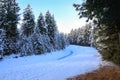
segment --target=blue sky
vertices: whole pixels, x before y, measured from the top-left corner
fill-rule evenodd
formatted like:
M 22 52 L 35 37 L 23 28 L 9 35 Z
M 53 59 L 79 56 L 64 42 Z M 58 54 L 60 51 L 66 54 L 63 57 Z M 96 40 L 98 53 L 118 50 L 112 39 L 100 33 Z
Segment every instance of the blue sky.
M 17 2 L 18 2 L 21 9 L 20 13 L 24 12 L 23 11 L 23 9 L 25 9 L 28 4 L 30 4 L 33 12 L 35 16 L 36 20 L 37 18 L 38 17 L 40 12 L 42 12 L 44 15 L 48 10 L 52 13 L 50 14 L 54 14 L 56 22 L 57 22 L 57 25 L 60 32 L 68 33 L 73 27 L 73 29 L 76 28 L 83 26 L 85 24 L 85 20 L 83 19 L 80 20 L 77 14 L 79 13 L 77 11 L 76 13 L 74 6 L 73 8 L 73 3 L 81 3 L 84 1 L 82 0 L 17 0 Z

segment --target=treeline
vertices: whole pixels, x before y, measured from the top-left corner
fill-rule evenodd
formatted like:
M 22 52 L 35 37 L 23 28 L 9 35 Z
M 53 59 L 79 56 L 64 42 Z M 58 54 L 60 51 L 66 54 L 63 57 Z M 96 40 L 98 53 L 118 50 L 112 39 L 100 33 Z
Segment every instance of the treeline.
M 95 46 L 101 54 L 103 57 L 103 59 L 114 62 L 115 63 L 120 65 L 120 9 L 119 4 L 120 6 L 120 1 L 118 0 L 87 0 L 85 1 L 81 4 L 74 4 L 75 9 L 79 12 L 79 14 L 80 18 L 85 17 L 87 18 L 87 21 L 92 20 L 95 25 L 94 28 L 94 42 Z
M 54 18 L 54 15 L 50 15 L 52 14 L 48 11 L 47 11 L 44 17 L 42 13 L 41 12 L 37 20 L 37 22 L 35 22 L 35 18 L 30 6 L 29 4 L 25 9 L 24 8 L 22 23 L 20 26 L 21 26 L 21 28 L 20 30 L 17 28 L 18 22 L 20 19 L 19 15 L 20 17 L 19 11 L 20 9 L 17 3 L 16 4 L 16 0 L 0 0 L 0 58 L 1 58 L 5 55 L 9 55 L 14 53 L 15 54 L 19 53 L 21 57 L 22 56 L 23 56 L 35 54 L 41 54 L 47 52 L 49 52 L 57 50 L 64 49 L 67 44 L 68 44 L 67 40 L 64 35 L 63 33 L 59 33 L 58 29 L 57 28 L 56 22 Z
M 92 46 L 93 44 L 93 36 L 92 32 L 93 34 L 92 24 L 86 24 L 86 25 L 77 29 L 72 29 L 71 32 L 67 35 L 68 41 L 69 39 L 70 44 L 76 45 L 87 46 Z

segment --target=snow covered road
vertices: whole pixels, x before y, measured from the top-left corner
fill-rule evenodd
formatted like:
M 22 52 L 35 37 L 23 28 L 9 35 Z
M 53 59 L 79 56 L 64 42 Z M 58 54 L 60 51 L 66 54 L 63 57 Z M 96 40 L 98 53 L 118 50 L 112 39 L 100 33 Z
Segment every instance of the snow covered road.
M 36 55 L 31 56 L 16 58 L 11 58 L 11 56 L 7 57 L 1 61 L 0 62 L 0 80 L 65 80 L 65 79 L 76 75 L 85 73 L 86 72 L 91 71 L 98 68 L 100 63 L 101 63 L 101 58 L 96 49 L 90 47 L 86 47 L 70 45 L 65 49 L 63 50 L 50 53 L 42 54 L 44 55 L 40 55 L 34 56 Z

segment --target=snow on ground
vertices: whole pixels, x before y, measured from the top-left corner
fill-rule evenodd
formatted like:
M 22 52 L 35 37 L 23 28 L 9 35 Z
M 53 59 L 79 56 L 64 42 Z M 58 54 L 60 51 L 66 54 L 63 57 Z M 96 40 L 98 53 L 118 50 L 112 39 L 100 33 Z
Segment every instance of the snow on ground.
M 67 78 L 78 75 L 79 74 L 83 74 L 83 73 L 91 71 L 98 68 L 101 62 L 101 58 L 96 49 L 90 47 L 86 47 L 71 45 L 67 47 L 67 48 L 63 50 L 50 53 L 43 54 L 43 55 L 30 56 L 15 58 L 11 58 L 15 55 L 8 56 L 10 57 L 4 57 L 6 58 L 1 61 L 0 62 L 0 80 L 65 80 Z

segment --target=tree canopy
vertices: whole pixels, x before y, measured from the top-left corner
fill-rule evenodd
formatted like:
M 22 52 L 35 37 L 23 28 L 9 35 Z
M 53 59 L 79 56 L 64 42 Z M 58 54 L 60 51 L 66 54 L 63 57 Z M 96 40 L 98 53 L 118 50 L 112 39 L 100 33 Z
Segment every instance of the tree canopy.
M 75 7 L 77 11 L 79 11 L 80 18 L 83 17 L 87 17 L 89 21 L 90 20 L 94 20 L 95 23 L 96 21 L 99 25 L 102 24 L 103 24 L 107 26 L 112 27 L 110 26 L 115 27 L 115 25 L 118 29 L 119 28 L 118 32 L 120 29 L 118 26 L 120 25 L 119 22 L 120 24 L 120 13 L 119 9 L 120 1 L 118 0 L 86 0 L 86 1 L 81 4 L 82 5 L 78 4 L 74 4 L 74 8 Z

